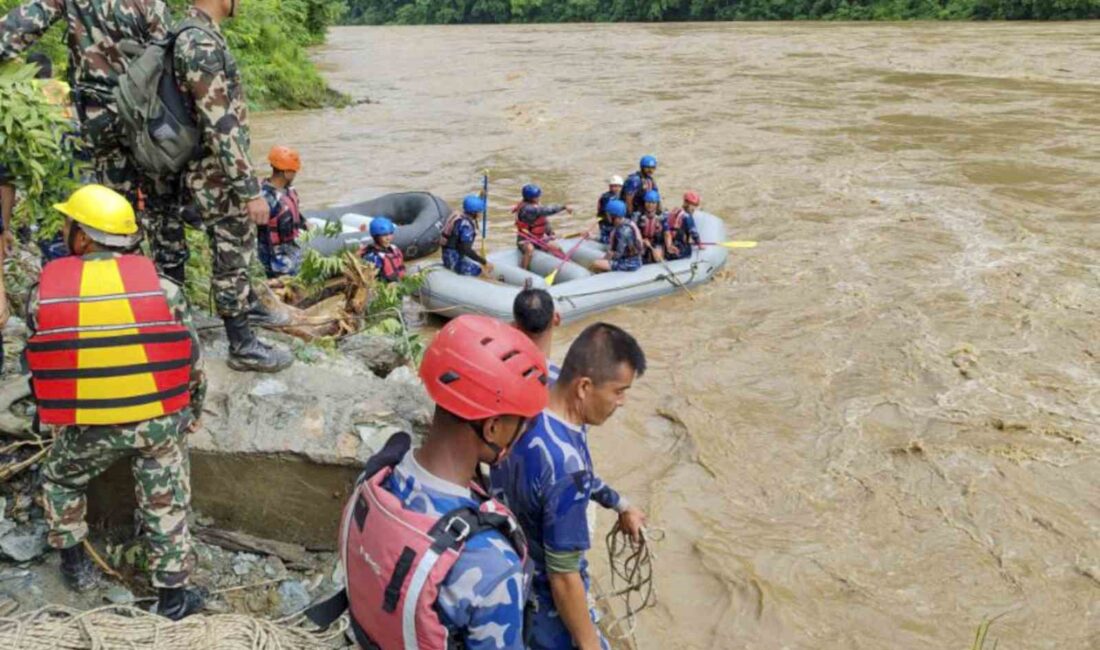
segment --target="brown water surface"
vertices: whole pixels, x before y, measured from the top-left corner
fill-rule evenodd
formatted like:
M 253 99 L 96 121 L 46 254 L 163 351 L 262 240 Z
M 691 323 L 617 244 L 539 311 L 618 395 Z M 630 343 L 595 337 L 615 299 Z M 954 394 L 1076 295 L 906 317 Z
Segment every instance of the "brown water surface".
M 548 201 L 572 201 L 589 213 L 609 173 L 627 174 L 644 152 L 660 158 L 659 183 L 669 198 L 689 188 L 701 190 L 707 209 L 726 218 L 732 237 L 760 240 L 760 248 L 732 252 L 727 270 L 706 288 L 605 315 L 639 336 L 651 365 L 631 393 L 628 406 L 591 437 L 601 474 L 645 507 L 668 536 L 658 549 L 659 608 L 644 615 L 639 634 L 641 648 L 968 648 L 978 622 L 1003 613 L 991 631 L 1002 649 L 1100 648 L 1100 162 L 1100 28 L 1094 21 L 1071 24 L 786 24 L 594 25 L 337 29 L 316 56 L 336 88 L 377 101 L 341 110 L 256 116 L 256 153 L 278 141 L 300 147 L 305 167 L 299 185 L 307 207 L 347 202 L 402 189 L 431 189 L 455 204 L 491 169 L 492 243 L 511 245 L 508 209 L 523 182 L 540 181 Z M 559 349 L 580 330 L 563 331 Z

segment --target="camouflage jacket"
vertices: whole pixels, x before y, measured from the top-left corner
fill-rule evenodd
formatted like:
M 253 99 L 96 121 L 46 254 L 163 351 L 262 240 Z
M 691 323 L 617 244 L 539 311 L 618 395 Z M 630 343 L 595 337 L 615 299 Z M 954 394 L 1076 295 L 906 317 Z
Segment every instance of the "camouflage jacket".
M 67 20 L 66 33 L 69 57 L 69 79 L 76 92 L 97 93 L 101 104 L 110 93 L 128 60 L 118 45 L 124 40 L 142 44 L 166 36 L 171 19 L 164 0 L 30 0 L 8 12 L 0 24 L 0 62 L 13 59 L 36 42 L 53 24 L 62 19 Z M 102 109 L 91 107 L 92 113 Z
M 237 62 L 232 55 L 217 25 L 202 10 L 192 7 L 187 17 L 204 22 L 218 38 L 213 38 L 202 30 L 190 29 L 180 34 L 175 44 L 174 59 L 177 80 L 183 92 L 191 98 L 196 122 L 202 130 L 203 155 L 190 163 L 186 171 L 185 183 L 193 196 L 229 194 L 239 206 L 260 195 L 260 184 L 255 175 L 250 157 L 250 136 L 244 92 Z
M 192 361 L 190 382 L 191 410 L 196 418 L 201 416 L 206 394 L 207 385 L 205 375 L 201 343 L 194 325 L 189 305 L 181 287 L 173 281 L 161 275 L 160 283 L 169 307 L 174 317 L 189 330 L 192 346 Z M 28 341 L 37 331 L 37 317 L 39 310 L 39 296 L 38 285 L 34 284 L 31 288 L 26 304 L 26 324 Z M 106 257 L 117 257 L 118 254 L 110 252 L 96 252 L 85 255 L 85 259 L 102 259 Z

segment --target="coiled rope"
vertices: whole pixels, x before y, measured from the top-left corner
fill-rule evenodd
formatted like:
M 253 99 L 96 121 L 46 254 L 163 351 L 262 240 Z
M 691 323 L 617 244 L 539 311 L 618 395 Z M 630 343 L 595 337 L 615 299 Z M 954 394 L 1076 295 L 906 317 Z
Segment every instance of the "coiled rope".
M 611 576 L 611 592 L 597 595 L 596 600 L 603 603 L 609 614 L 604 630 L 611 636 L 620 640 L 629 640 L 637 648 L 635 633 L 637 626 L 637 614 L 657 604 L 657 597 L 653 579 L 652 563 L 655 556 L 649 544 L 664 540 L 664 531 L 656 528 L 642 528 L 641 540 L 636 542 L 617 522 L 605 538 Z
M 0 648 L 26 650 L 208 650 L 324 650 L 347 647 L 344 635 L 347 625 L 346 617 L 337 625 L 324 631 L 317 631 L 306 624 L 301 616 L 275 621 L 237 614 L 196 615 L 175 622 L 135 607 L 111 605 L 83 612 L 61 606 L 51 605 L 15 616 L 0 617 Z

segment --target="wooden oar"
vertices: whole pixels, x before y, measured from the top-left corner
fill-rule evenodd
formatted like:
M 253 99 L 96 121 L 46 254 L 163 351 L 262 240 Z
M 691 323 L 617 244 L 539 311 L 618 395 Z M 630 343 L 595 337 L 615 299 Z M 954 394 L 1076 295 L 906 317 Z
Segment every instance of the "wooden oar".
M 548 275 L 545 278 L 547 286 L 552 286 L 558 272 L 572 257 L 582 244 L 591 236 L 586 232 L 580 240 L 569 250 L 556 268 Z
M 755 248 L 759 243 L 755 241 L 727 241 L 725 242 L 701 242 L 699 246 L 706 246 L 717 245 L 732 249 L 741 248 Z

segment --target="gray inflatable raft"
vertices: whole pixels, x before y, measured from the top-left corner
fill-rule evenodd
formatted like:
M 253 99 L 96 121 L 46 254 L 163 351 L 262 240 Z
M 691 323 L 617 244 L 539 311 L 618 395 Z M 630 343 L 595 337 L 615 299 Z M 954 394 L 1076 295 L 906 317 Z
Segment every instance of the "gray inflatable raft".
M 520 267 L 521 256 L 517 248 L 492 252 L 487 256 L 494 268 L 494 282 L 479 277 L 461 276 L 439 265 L 431 266 L 420 292 L 420 301 L 426 311 L 448 318 L 470 313 L 482 314 L 508 321 L 512 319 L 512 305 L 516 295 L 528 281 L 535 287 L 546 288 L 554 298 L 563 321 L 577 320 L 616 306 L 652 299 L 709 281 L 726 262 L 728 250 L 721 246 L 707 246 L 702 249 L 694 248 L 691 258 L 659 264 L 648 264 L 633 272 L 590 273 L 583 265 L 605 256 L 605 247 L 597 243 L 585 241 L 572 258 L 580 263 L 567 262 L 558 273 L 552 286 L 547 289 L 545 278 L 561 261 L 546 252 L 536 252 L 529 272 Z M 712 242 L 726 241 L 725 224 L 717 217 L 699 210 L 695 218 L 702 240 Z M 568 251 L 577 240 L 562 240 L 562 249 Z
M 345 248 L 357 248 L 370 239 L 369 226 L 372 217 L 381 215 L 390 218 L 397 227 L 394 244 L 401 249 L 407 259 L 413 259 L 429 255 L 438 249 L 443 222 L 450 213 L 450 208 L 442 199 L 428 192 L 403 192 L 384 195 L 371 200 L 349 205 L 303 212 L 311 227 L 317 226 L 322 227 L 331 222 L 340 223 L 342 233 L 335 237 L 317 236 L 308 240 L 305 245 L 325 255 L 332 255 Z

